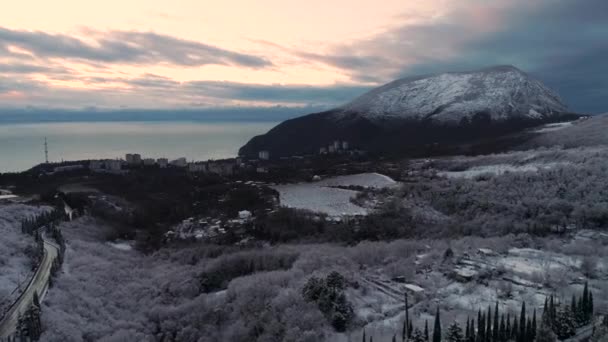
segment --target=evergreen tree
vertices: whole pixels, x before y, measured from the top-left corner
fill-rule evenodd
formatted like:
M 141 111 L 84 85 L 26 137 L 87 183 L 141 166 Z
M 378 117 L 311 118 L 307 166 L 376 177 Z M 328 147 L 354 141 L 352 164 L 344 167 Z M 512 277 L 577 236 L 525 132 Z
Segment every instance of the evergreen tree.
M 480 316 L 478 316 L 478 323 L 477 342 L 485 342 L 485 323 L 486 321 L 485 316 L 484 314 L 480 314 Z
M 498 300 L 495 305 L 494 316 L 493 335 L 493 339 L 492 337 L 493 342 L 499 342 L 499 332 L 500 328 L 499 323 L 499 313 Z
M 532 337 L 533 335 L 532 328 L 532 324 L 531 319 L 528 319 L 526 323 L 526 328 L 524 337 L 523 341 L 526 342 L 531 342 L 533 341 Z
M 532 333 L 530 341 L 534 341 L 536 337 L 537 327 L 537 319 L 536 310 L 535 308 L 533 312 L 532 325 Z
M 511 324 L 510 313 L 507 313 L 506 323 L 504 339 L 506 341 L 510 339 L 511 337 Z
M 487 320 L 486 325 L 486 332 L 485 341 L 488 342 L 492 342 L 492 334 L 493 336 L 492 329 L 492 315 L 491 306 L 488 306 Z
M 362 338 L 362 342 L 367 342 L 366 333 L 365 329 L 364 328 Z
M 429 340 L 429 333 L 428 324 L 428 320 L 425 320 L 424 336 L 425 340 L 426 341 L 428 342 Z
M 565 339 L 574 336 L 576 331 L 575 322 L 569 306 L 565 305 L 562 310 L 558 311 L 554 324 L 553 329 L 559 339 Z
M 412 338 L 413 332 L 414 328 L 413 330 L 413 325 L 411 319 L 408 324 L 408 338 Z
M 501 316 L 499 328 L 498 339 L 497 341 L 500 342 L 506 342 L 506 331 L 505 318 L 503 313 Z
M 373 342 L 373 336 L 370 336 L 369 342 Z
M 513 320 L 513 323 L 510 338 L 511 339 L 515 341 L 517 341 L 519 330 L 518 319 L 516 315 Z
M 425 342 L 423 334 L 420 330 L 421 329 L 416 328 L 413 333 L 412 336 L 412 342 Z
M 405 307 L 405 318 L 402 335 L 402 338 L 405 342 L 406 337 L 407 337 L 411 336 L 408 330 L 409 326 L 409 307 L 407 291 L 406 291 L 404 295 Z
M 465 338 L 464 340 L 468 342 L 469 341 L 470 333 L 470 320 L 468 316 L 467 318 L 465 330 Z
M 470 329 L 469 338 L 468 342 L 475 342 L 476 336 L 475 323 L 475 319 L 473 319 L 471 320 Z
M 594 311 L 594 307 L 593 294 L 590 290 L 588 300 L 589 301 L 588 306 L 587 313 L 588 317 L 588 321 L 592 321 L 591 320 L 593 317 Z
M 451 325 L 450 325 L 447 331 L 446 336 L 446 341 L 451 342 L 463 342 L 463 333 L 461 328 L 457 322 L 455 322 Z
M 535 342 L 556 342 L 557 338 L 550 325 L 549 324 L 549 314 L 547 314 L 547 319 L 542 319 L 537 332 L 536 333 L 537 338 Z
M 517 341 L 520 342 L 527 342 L 525 341 L 526 331 L 526 306 L 524 301 L 522 305 L 521 309 L 519 327 L 519 331 Z
M 393 335 L 392 342 L 396 342 L 396 335 Z
M 441 325 L 440 316 L 440 312 L 439 307 L 437 307 L 434 325 L 434 328 L 432 340 L 434 342 L 441 342 L 442 336 Z
M 593 310 L 590 310 L 588 282 L 585 282 L 582 298 L 582 304 L 580 309 L 582 312 L 583 319 L 583 323 L 585 323 L 591 318 L 589 314 Z

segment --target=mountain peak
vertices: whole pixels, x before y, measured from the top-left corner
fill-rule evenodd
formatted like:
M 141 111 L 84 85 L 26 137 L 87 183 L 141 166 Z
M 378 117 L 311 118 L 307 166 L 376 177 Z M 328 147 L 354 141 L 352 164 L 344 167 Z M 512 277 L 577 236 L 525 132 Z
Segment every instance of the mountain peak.
M 457 122 L 466 117 L 471 117 L 480 113 L 487 113 L 495 120 L 503 120 L 517 116 L 532 117 L 537 116 L 541 117 L 567 111 L 558 96 L 538 81 L 512 65 L 500 65 L 467 72 L 452 72 L 402 78 L 372 90 L 340 108 L 343 113 L 356 113 L 370 120 L 401 119 L 431 119 L 442 122 Z

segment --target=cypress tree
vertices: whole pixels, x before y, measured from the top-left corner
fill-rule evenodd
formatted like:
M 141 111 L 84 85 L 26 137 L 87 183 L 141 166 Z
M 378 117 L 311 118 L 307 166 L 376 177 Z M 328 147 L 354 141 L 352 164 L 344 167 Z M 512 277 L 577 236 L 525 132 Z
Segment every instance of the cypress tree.
M 495 342 L 499 342 L 499 315 L 498 300 L 495 305 L 494 317 L 493 334 L 493 341 Z
M 362 342 L 367 342 L 366 333 L 365 329 L 364 328 L 362 338 Z
M 429 340 L 429 333 L 428 324 L 428 320 L 425 320 L 424 337 L 426 342 L 427 341 Z
M 578 313 L 577 307 L 577 303 L 575 294 L 573 294 L 571 300 L 571 305 L 570 303 L 571 308 L 570 309 L 573 314 L 576 315 L 577 311 Z M 584 303 L 583 306 L 586 306 Z
M 588 315 L 588 320 L 589 322 L 592 318 L 594 313 L 594 306 L 593 295 L 591 291 L 589 291 L 589 299 L 587 315 Z
M 440 315 L 439 307 L 437 307 L 434 325 L 434 328 L 432 341 L 435 342 L 441 342 L 442 336 L 441 328 Z
M 476 341 L 479 342 L 485 342 L 485 322 L 486 322 L 484 313 L 483 315 L 482 313 L 478 318 L 478 326 L 477 337 Z
M 506 329 L 505 322 L 505 318 L 503 313 L 501 316 L 501 317 L 499 329 L 498 340 L 496 341 L 502 342 L 506 342 L 506 335 L 505 331 Z
M 486 334 L 485 338 L 486 342 L 492 342 L 492 335 L 493 337 L 492 328 L 492 313 L 491 306 L 488 306 L 488 310 L 486 326 Z
M 396 342 L 396 335 L 393 335 L 392 342 Z
M 519 329 L 520 329 L 517 341 L 520 342 L 526 342 L 525 340 L 526 326 L 526 311 L 525 302 L 523 302 L 522 305 L 520 316 L 520 320 Z
M 408 322 L 406 317 L 406 319 L 403 321 L 402 334 L 402 341 L 405 341 L 408 335 L 407 334 L 407 328 Z M 406 316 L 407 317 L 407 314 Z
M 513 340 L 517 340 L 518 335 L 519 331 L 518 319 L 516 315 L 513 320 L 512 331 L 511 329 L 511 334 L 510 338 Z
M 469 338 L 469 342 L 475 342 L 476 336 L 475 323 L 475 319 L 473 319 L 471 320 L 470 331 Z
M 507 313 L 506 324 L 505 331 L 504 340 L 509 340 L 511 337 L 511 324 L 510 313 Z
M 411 340 L 414 331 L 412 321 L 410 320 L 408 324 L 408 338 L 410 338 Z
M 592 310 L 589 310 L 590 306 L 589 305 L 589 297 L 588 282 L 585 282 L 582 298 L 582 306 L 581 311 L 583 312 L 584 320 L 586 321 L 590 318 L 589 313 Z
M 531 341 L 533 341 L 536 339 L 537 325 L 536 309 L 535 308 L 533 312 L 532 325 L 532 332 Z
M 373 342 L 373 336 L 370 336 L 369 341 L 369 342 Z
M 526 328 L 526 333 L 525 337 L 524 342 L 533 342 L 533 335 L 532 320 L 528 318 Z
M 470 333 L 470 320 L 468 316 L 467 318 L 465 330 L 465 341 L 469 341 Z
M 411 333 L 409 331 L 409 310 L 408 299 L 407 290 L 404 295 L 405 303 L 405 318 L 403 335 L 403 339 L 405 342 L 406 337 L 409 337 Z
M 478 310 L 477 326 L 476 341 L 477 342 L 483 342 L 482 335 L 482 324 L 486 321 L 483 318 L 480 310 Z

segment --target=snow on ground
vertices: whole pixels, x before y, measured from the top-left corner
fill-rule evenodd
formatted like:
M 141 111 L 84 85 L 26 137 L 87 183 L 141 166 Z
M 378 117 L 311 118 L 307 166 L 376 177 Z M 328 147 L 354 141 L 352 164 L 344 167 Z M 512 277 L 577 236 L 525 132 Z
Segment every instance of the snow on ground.
M 115 242 L 107 242 L 107 244 L 116 249 L 124 251 L 129 251 L 133 250 L 133 243 L 128 241 L 117 241 Z
M 362 207 L 351 202 L 358 192 L 351 190 L 334 188 L 338 186 L 359 186 L 377 189 L 397 186 L 399 184 L 389 177 L 376 173 L 364 173 L 354 175 L 333 177 L 313 183 L 302 183 L 272 186 L 274 189 L 279 192 L 281 205 L 290 208 L 303 209 L 326 214 L 330 216 L 346 216 L 367 215 L 370 209 Z
M 544 125 L 537 129 L 532 132 L 536 133 L 543 133 L 557 131 L 568 127 L 573 125 L 573 121 L 569 122 L 553 123 Z
M 27 284 L 32 273 L 30 258 L 26 255 L 26 249 L 35 247 L 34 239 L 28 235 L 22 234 L 20 228 L 21 220 L 27 217 L 31 217 L 44 211 L 50 208 L 16 204 L 0 205 L 0 316 L 9 304 L 19 295 L 19 287 L 24 288 Z
M 325 187 L 312 184 L 300 183 L 302 184 L 293 184 L 274 186 L 273 188 L 279 192 L 281 205 L 290 208 L 303 209 L 326 214 L 330 216 L 361 215 L 367 215 L 368 209 L 358 206 L 351 202 L 351 199 L 355 197 L 357 193 L 356 191 L 334 188 Z
M 0 200 L 7 199 L 16 198 L 19 196 L 13 195 L 0 195 Z
M 358 174 L 334 177 L 322 180 L 314 183 L 319 186 L 359 186 L 367 188 L 381 189 L 383 188 L 396 187 L 399 183 L 387 176 L 377 173 L 361 173 L 363 174 Z
M 461 178 L 470 179 L 485 174 L 501 175 L 507 172 L 536 172 L 542 169 L 550 169 L 561 166 L 570 165 L 566 162 L 550 162 L 548 163 L 532 163 L 518 166 L 506 164 L 500 164 L 479 166 L 475 166 L 463 171 L 446 171 L 438 172 L 438 175 L 449 178 Z

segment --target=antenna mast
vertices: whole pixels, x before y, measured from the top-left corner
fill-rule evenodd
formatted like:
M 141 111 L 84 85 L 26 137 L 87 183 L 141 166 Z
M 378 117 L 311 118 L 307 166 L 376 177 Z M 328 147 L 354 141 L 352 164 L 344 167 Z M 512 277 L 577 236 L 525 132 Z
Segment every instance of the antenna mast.
M 48 149 L 47 138 L 45 137 L 44 147 L 45 157 L 45 163 L 47 164 L 49 163 L 48 158 Z

